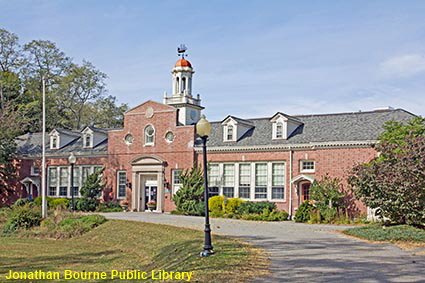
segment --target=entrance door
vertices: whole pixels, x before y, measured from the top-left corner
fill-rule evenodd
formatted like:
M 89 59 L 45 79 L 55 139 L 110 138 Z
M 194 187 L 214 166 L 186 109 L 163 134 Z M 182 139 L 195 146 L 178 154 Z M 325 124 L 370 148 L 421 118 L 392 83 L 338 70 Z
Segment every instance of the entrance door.
M 155 180 L 147 180 L 145 183 L 145 210 L 148 210 L 147 203 L 151 201 L 155 201 L 157 204 L 157 181 Z
M 302 200 L 304 201 L 309 200 L 309 191 L 311 183 L 304 183 L 302 184 L 301 184 Z

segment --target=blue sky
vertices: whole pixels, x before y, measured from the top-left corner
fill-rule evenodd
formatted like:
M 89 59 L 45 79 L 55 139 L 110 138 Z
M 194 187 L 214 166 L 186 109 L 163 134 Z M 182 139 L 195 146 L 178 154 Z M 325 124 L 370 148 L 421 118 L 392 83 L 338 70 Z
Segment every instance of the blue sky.
M 193 85 L 195 94 L 200 92 L 207 117 L 211 120 L 220 120 L 229 114 L 245 118 L 271 116 L 278 110 L 292 115 L 371 110 L 390 106 L 403 109 L 425 116 L 425 1 L 254 1 L 244 0 L 220 1 L 216 0 L 206 1 L 185 0 L 173 1 L 144 1 L 44 0 L 18 1 L 0 0 L 2 15 L 0 27 L 17 34 L 22 44 L 34 39 L 49 39 L 77 62 L 87 59 L 109 76 L 107 82 L 109 93 L 117 97 L 119 101 L 134 106 L 148 99 L 162 101 L 163 91 L 171 92 L 171 68 L 177 59 L 176 48 L 182 42 L 188 46 L 189 59 L 196 70 Z

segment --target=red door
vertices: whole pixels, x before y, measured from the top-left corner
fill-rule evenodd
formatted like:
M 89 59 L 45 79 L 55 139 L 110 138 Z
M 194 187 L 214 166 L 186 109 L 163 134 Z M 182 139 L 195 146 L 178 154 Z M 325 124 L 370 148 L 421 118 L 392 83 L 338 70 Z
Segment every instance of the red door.
M 305 183 L 301 185 L 302 195 L 302 200 L 304 201 L 309 200 L 309 189 L 311 184 L 309 183 Z

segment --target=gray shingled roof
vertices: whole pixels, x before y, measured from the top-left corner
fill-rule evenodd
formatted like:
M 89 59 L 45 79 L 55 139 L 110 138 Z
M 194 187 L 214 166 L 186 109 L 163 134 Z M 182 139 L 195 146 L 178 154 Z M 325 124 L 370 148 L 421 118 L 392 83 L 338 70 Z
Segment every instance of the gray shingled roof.
M 402 109 L 396 109 L 394 110 L 381 110 L 366 112 L 361 112 L 330 114 L 308 115 L 301 115 L 291 116 L 304 123 L 286 140 L 272 140 L 272 124 L 270 121 L 271 117 L 267 118 L 247 119 L 253 123 L 254 127 L 247 132 L 241 139 L 236 142 L 223 142 L 223 127 L 220 122 L 211 122 L 212 131 L 209 139 L 208 146 L 212 147 L 229 146 L 255 146 L 281 144 L 301 144 L 315 142 L 350 141 L 361 141 L 376 140 L 383 130 L 383 125 L 386 121 L 393 120 L 405 122 L 413 118 L 414 115 Z
M 83 148 L 83 142 L 81 136 L 78 137 L 67 145 L 60 149 L 50 150 L 50 136 L 46 133 L 46 156 L 57 156 L 62 155 L 66 157 L 72 152 L 77 155 L 81 155 L 82 154 L 86 155 L 95 154 L 107 154 L 107 139 L 98 145 L 93 148 Z M 22 155 L 33 156 L 41 154 L 42 150 L 42 133 L 28 133 L 18 137 L 16 140 L 18 147 L 18 154 Z

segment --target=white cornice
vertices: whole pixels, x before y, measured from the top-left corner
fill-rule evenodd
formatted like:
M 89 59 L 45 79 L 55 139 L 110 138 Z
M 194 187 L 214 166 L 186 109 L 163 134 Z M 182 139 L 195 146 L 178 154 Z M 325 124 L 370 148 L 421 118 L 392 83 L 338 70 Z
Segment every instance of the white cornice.
M 309 150 L 320 149 L 343 148 L 364 148 L 369 147 L 377 143 L 377 140 L 368 140 L 364 141 L 346 141 L 324 142 L 315 142 L 300 144 L 291 144 L 269 145 L 247 146 L 223 146 L 207 147 L 207 152 L 238 152 L 261 151 L 271 151 L 294 150 L 303 150 L 307 149 Z M 203 148 L 199 147 L 195 147 L 195 152 L 201 152 Z
M 99 152 L 100 153 L 77 153 L 74 155 L 78 158 L 82 157 L 87 158 L 95 158 L 108 157 L 108 155 L 105 151 L 104 153 Z M 60 155 L 56 154 L 46 154 L 46 158 L 58 159 L 59 158 L 68 158 L 70 153 L 67 153 L 65 154 Z M 39 159 L 41 158 L 41 154 L 35 154 L 33 155 L 20 155 L 19 154 L 18 159 Z

